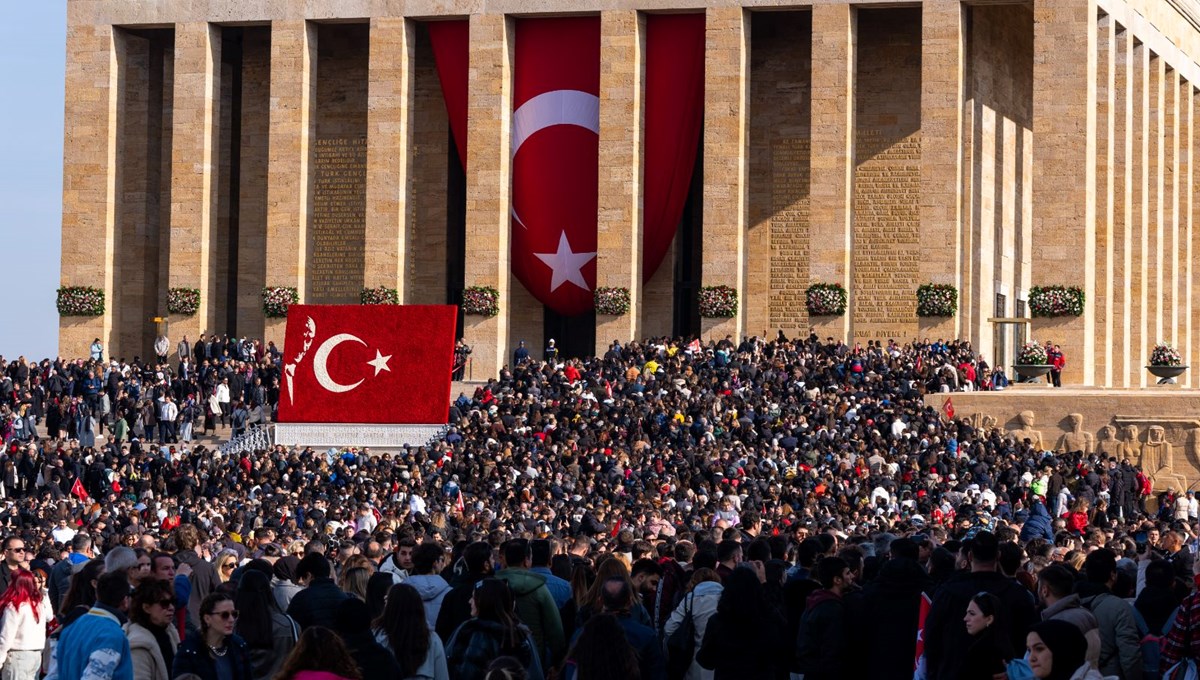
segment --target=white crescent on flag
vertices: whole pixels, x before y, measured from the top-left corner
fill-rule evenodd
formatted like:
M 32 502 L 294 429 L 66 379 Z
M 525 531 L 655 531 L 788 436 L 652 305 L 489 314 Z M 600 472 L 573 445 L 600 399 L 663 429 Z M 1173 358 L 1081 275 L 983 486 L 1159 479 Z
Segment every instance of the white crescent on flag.
M 357 387 L 363 382 L 362 378 L 351 384 L 344 384 L 338 383 L 331 378 L 328 372 L 327 363 L 329 356 L 336 347 L 344 342 L 353 341 L 366 346 L 365 342 L 351 334 L 341 333 L 330 337 L 318 348 L 314 356 L 314 373 L 319 384 L 325 389 L 331 392 L 338 393 L 347 392 Z

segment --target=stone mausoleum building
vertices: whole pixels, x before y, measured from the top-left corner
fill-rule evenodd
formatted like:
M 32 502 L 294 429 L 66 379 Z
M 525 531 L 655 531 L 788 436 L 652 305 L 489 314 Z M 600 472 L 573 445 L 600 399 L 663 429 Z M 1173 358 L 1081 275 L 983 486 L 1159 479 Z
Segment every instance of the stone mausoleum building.
M 714 336 L 814 332 L 850 341 L 967 337 L 991 363 L 1008 365 L 1021 338 L 1056 341 L 1068 355 L 1067 382 L 1087 386 L 1142 387 L 1149 350 L 1159 340 L 1178 346 L 1188 363 L 1200 360 L 1199 225 L 1195 223 L 1200 4 L 1197 0 L 840 1 L 685 0 L 68 0 L 62 285 L 102 287 L 108 301 L 100 317 L 61 317 L 60 352 L 77 357 L 99 336 L 115 356 L 149 355 L 157 317 L 168 317 L 171 342 L 211 331 L 283 341 L 283 320 L 263 317 L 263 288 L 293 287 L 303 303 L 358 303 L 363 288 L 392 287 L 403 303 L 456 304 L 467 286 L 496 288 L 498 316 L 464 315 L 461 332 L 474 348 L 471 378 L 491 377 L 522 338 L 536 355 L 551 336 L 569 353 L 588 353 L 615 340 L 667 334 Z M 562 315 L 543 306 L 511 272 L 515 44 L 526 20 L 590 15 L 599 19 L 598 162 L 594 285 L 629 289 L 631 310 L 625 315 Z M 703 93 L 694 164 L 669 252 L 651 276 L 642 271 L 647 25 L 663 13 L 703 15 Z M 429 27 L 444 21 L 466 22 L 465 139 L 456 140 Z M 1078 286 L 1086 294 L 1083 314 L 1005 326 L 990 319 L 1029 316 L 1029 290 L 1048 285 Z M 851 302 L 845 316 L 808 317 L 804 290 L 815 282 L 842 284 Z M 926 283 L 954 285 L 960 302 L 953 317 L 917 317 L 916 288 Z M 702 319 L 696 302 L 699 288 L 719 284 L 737 290 L 736 316 Z M 193 315 L 167 313 L 171 288 L 199 289 L 200 305 Z

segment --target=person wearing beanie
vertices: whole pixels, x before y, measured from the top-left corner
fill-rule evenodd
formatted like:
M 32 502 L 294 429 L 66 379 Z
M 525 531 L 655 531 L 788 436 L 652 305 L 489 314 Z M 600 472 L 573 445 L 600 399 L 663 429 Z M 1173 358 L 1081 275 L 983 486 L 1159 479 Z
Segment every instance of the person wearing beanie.
M 1035 677 L 1041 680 L 1103 680 L 1104 676 L 1086 661 L 1087 641 L 1076 625 L 1060 619 L 1049 619 L 1034 625 L 1028 633 L 1026 643 L 1029 656 L 1028 661 Z
M 366 603 L 355 597 L 350 597 L 339 603 L 334 611 L 334 628 L 345 644 L 352 658 L 356 661 L 363 680 L 390 680 L 404 676 L 402 670 L 391 652 L 377 642 L 370 628 L 371 621 Z

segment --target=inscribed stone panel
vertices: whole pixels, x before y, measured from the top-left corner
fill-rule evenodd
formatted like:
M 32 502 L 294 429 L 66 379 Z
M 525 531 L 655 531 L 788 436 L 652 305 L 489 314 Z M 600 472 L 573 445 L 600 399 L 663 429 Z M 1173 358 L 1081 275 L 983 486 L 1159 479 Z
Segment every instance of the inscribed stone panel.
M 351 304 L 357 302 L 363 283 L 363 262 L 365 235 L 365 205 L 366 137 L 320 137 L 317 141 L 314 157 L 314 186 L 312 226 L 312 250 L 309 262 L 310 299 L 313 304 Z

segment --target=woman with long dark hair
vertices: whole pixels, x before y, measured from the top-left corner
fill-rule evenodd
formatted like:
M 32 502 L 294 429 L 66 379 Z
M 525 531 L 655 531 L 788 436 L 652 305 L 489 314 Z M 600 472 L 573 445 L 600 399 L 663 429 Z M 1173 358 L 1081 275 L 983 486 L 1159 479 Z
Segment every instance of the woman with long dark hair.
M 240 579 L 234 602 L 240 614 L 234 630 L 246 642 L 249 652 L 254 680 L 267 680 L 273 678 L 294 646 L 299 634 L 299 629 L 295 622 L 279 608 L 271 589 L 270 577 L 256 569 L 247 569 Z
M 403 678 L 411 678 L 425 680 L 447 680 L 449 676 L 445 651 L 440 638 L 429 630 L 421 597 L 415 588 L 406 584 L 396 584 L 391 587 L 386 596 L 386 604 L 383 613 L 373 622 L 373 630 L 376 640 L 393 654 L 401 669 Z
M 963 620 L 972 641 L 967 649 L 960 677 L 964 680 L 990 680 L 996 675 L 1006 672 L 1007 665 L 1014 657 L 1011 640 L 1012 636 L 1007 627 L 1003 602 L 997 595 L 981 591 L 970 600 Z
M 214 592 L 205 597 L 200 606 L 199 615 L 201 623 L 199 632 L 190 634 L 180 646 L 173 667 L 172 678 L 187 673 L 194 674 L 203 680 L 252 680 L 253 675 L 246 643 L 234 632 L 240 612 L 236 609 L 233 598 L 222 592 Z
M 287 657 L 275 678 L 279 680 L 330 680 L 330 676 L 342 680 L 361 680 L 361 675 L 357 665 L 339 636 L 330 629 L 320 626 L 313 626 L 304 630 L 292 651 Z
M 538 651 L 528 628 L 521 624 L 515 613 L 515 599 L 507 583 L 501 579 L 487 578 L 476 584 L 472 599 L 472 618 L 460 625 L 447 646 L 447 661 L 452 676 L 460 680 L 483 680 L 490 664 L 500 656 L 515 656 L 526 669 L 530 680 L 542 680 L 543 674 Z
M 171 583 L 156 579 L 145 579 L 133 592 L 129 613 L 130 622 L 124 627 L 130 646 L 135 680 L 170 680 L 170 672 L 180 640 L 175 626 L 171 625 L 175 612 L 175 593 Z
M 578 638 L 567 655 L 568 660 L 564 668 L 563 680 L 605 680 L 618 677 L 623 680 L 641 680 L 640 669 L 637 655 L 616 618 L 609 614 L 600 614 L 590 618 L 583 627 Z
M 369 609 L 371 621 L 374 622 L 380 619 L 385 610 L 388 593 L 395 582 L 393 576 L 386 572 L 375 572 L 368 581 L 366 592 L 366 603 Z
M 12 573 L 9 586 L 0 597 L 0 610 L 2 617 L 0 630 L 0 680 L 36 680 L 46 642 L 46 624 L 53 616 L 48 597 L 38 585 L 33 573 L 25 569 L 18 569 Z

